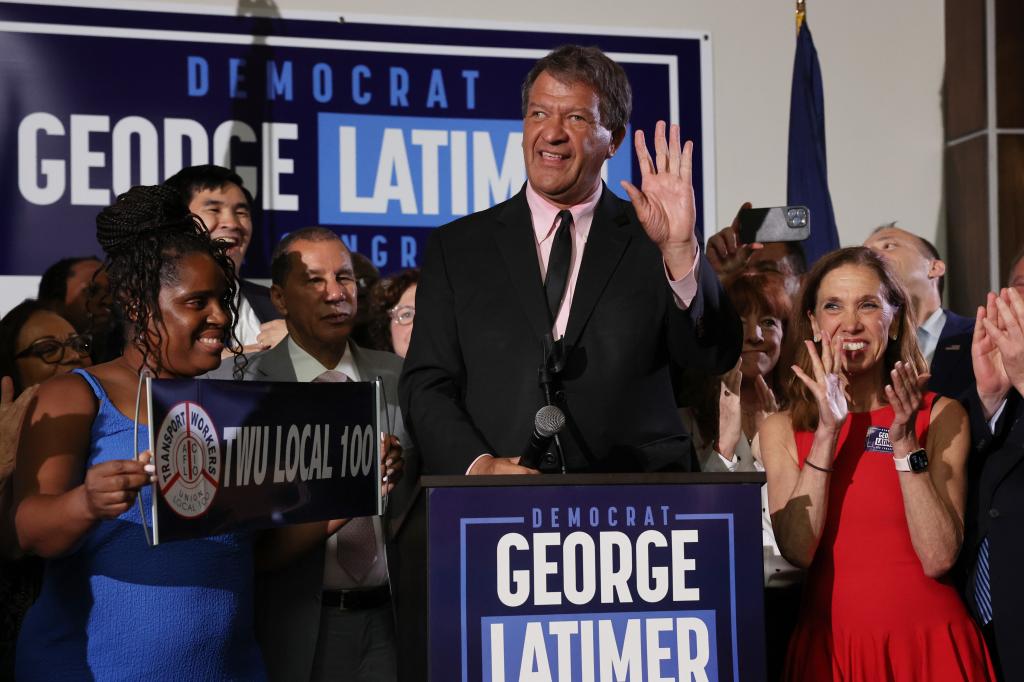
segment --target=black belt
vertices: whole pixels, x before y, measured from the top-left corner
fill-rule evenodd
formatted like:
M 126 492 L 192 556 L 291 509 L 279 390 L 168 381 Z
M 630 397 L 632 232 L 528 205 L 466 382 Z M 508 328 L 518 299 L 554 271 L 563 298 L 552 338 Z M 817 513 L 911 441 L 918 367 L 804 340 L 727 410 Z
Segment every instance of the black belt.
M 366 589 L 338 590 L 322 590 L 321 603 L 322 607 L 346 610 L 365 610 L 387 605 L 391 599 L 390 589 L 388 585 L 383 585 Z

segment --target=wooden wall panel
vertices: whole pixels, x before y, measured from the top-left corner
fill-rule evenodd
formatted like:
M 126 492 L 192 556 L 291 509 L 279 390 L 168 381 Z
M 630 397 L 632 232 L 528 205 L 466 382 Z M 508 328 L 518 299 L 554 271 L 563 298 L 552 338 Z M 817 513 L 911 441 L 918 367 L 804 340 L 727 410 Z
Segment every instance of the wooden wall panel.
M 985 128 L 987 124 L 985 39 L 985 0 L 947 0 L 945 4 L 946 22 L 946 55 L 943 105 L 945 125 L 945 138 L 948 142 Z
M 996 74 L 997 96 L 997 128 L 1024 128 L 1024 47 L 1024 3 L 1019 0 L 997 0 L 995 4 L 996 20 Z
M 998 139 L 998 154 L 1000 265 L 1000 285 L 1005 284 L 1008 280 L 1008 269 L 1013 258 L 1024 246 L 1024 135 L 1000 135 Z
M 973 316 L 976 307 L 989 289 L 989 271 L 987 141 L 985 135 L 947 148 L 945 164 L 945 183 L 947 214 L 947 237 L 946 258 L 948 275 L 946 282 L 948 306 L 957 313 Z

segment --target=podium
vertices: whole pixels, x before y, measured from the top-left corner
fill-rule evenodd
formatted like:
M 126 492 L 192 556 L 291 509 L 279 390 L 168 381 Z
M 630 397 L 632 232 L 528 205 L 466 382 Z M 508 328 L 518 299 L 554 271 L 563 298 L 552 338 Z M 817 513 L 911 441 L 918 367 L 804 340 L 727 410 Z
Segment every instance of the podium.
M 589 681 L 593 680 L 758 682 L 765 679 L 762 544 L 760 492 L 764 474 L 676 473 L 672 474 L 599 474 L 524 476 L 424 476 L 416 503 L 397 538 L 400 558 L 392 572 L 398 616 L 400 680 L 440 682 Z

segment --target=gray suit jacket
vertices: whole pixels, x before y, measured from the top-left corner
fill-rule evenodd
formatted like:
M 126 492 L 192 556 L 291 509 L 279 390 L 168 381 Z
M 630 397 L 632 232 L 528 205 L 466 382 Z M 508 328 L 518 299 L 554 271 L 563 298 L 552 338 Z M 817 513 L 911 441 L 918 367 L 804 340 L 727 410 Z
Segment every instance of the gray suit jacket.
M 292 682 L 310 679 L 319 630 L 325 544 L 320 544 L 285 568 L 256 576 L 256 635 L 262 649 L 269 679 L 273 682 Z M 386 524 L 391 539 L 397 533 L 417 491 L 418 459 L 407 434 L 399 407 L 397 385 L 403 361 L 395 354 L 362 348 L 350 342 L 354 362 L 363 380 L 382 377 L 388 418 L 393 433 L 403 443 L 404 477 L 389 497 Z M 297 381 L 286 341 L 273 348 L 249 357 L 241 380 L 249 381 Z M 209 374 L 210 379 L 232 379 L 233 363 L 225 361 L 221 368 Z M 389 575 L 396 575 L 397 554 L 389 541 L 388 546 Z

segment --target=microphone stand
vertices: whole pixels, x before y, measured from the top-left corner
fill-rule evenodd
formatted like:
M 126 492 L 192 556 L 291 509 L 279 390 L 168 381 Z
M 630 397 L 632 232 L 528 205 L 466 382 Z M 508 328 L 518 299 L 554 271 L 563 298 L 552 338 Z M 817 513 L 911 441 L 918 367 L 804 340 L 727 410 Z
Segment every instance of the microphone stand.
M 558 373 L 564 368 L 564 346 L 561 340 L 553 342 L 551 334 L 547 334 L 542 343 L 542 360 L 538 372 L 538 382 L 544 393 L 545 404 L 551 406 L 555 405 L 553 397 L 552 385 L 556 382 Z M 556 433 L 554 437 L 554 445 L 561 473 L 566 475 L 567 469 L 565 457 L 560 438 L 560 434 Z

